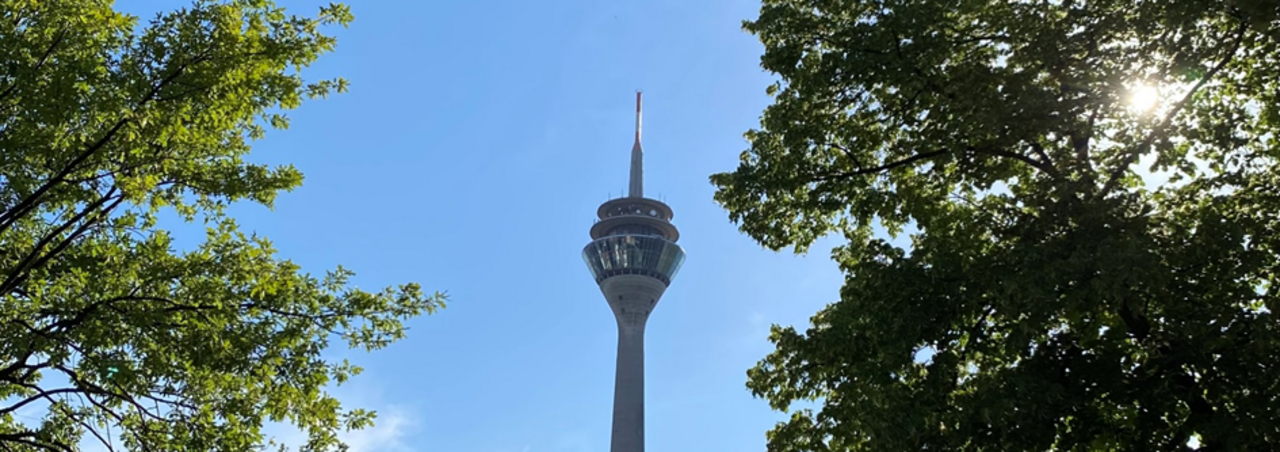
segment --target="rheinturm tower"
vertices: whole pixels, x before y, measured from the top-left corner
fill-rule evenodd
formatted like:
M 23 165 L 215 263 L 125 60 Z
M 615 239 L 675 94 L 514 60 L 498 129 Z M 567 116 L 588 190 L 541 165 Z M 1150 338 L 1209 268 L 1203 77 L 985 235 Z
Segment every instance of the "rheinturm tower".
M 641 144 L 641 94 L 637 92 L 635 138 L 631 152 L 628 196 L 609 200 L 598 208 L 598 220 L 589 231 L 593 241 L 584 248 L 583 257 L 614 314 L 618 328 L 618 343 L 612 425 L 611 452 L 644 452 L 644 331 L 649 316 L 684 261 L 685 253 L 676 243 L 679 237 L 678 229 L 671 223 L 674 211 L 663 202 L 643 196 L 643 152 Z

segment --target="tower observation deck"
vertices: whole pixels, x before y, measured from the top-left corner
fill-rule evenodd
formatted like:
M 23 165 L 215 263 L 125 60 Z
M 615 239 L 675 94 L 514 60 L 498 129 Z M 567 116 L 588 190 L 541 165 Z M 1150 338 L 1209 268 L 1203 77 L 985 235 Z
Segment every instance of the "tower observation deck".
M 649 315 L 677 273 L 685 258 L 684 250 L 676 244 L 680 234 L 671 221 L 674 212 L 664 202 L 643 197 L 643 151 L 641 145 L 641 94 L 637 92 L 635 141 L 631 153 L 629 190 L 627 196 L 607 201 L 597 209 L 598 220 L 590 230 L 592 241 L 583 249 L 583 257 L 613 312 L 618 325 L 618 345 L 610 452 L 644 452 L 644 331 Z

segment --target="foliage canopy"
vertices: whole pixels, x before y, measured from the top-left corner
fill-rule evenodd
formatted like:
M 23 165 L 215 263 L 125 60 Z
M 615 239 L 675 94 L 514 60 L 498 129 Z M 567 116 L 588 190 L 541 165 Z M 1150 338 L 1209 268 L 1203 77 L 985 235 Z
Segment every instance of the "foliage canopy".
M 782 79 L 768 90 L 774 96 L 735 171 L 712 176 L 717 198 L 745 233 L 769 248 L 804 251 L 820 236 L 839 233 L 848 240 L 832 254 L 847 276 L 838 300 L 817 313 L 806 331 L 775 325 L 771 337 L 777 348 L 748 373 L 750 389 L 780 411 L 810 400 L 817 408 L 797 411 L 768 434 L 770 452 L 969 450 L 1280 450 L 1280 178 L 1280 4 L 1270 0 L 765 0 L 758 18 L 744 26 L 765 45 L 762 66 Z M 894 234 L 915 227 L 907 250 L 872 235 L 877 222 Z M 1157 104 L 1142 109 L 1131 96 L 1146 86 L 1161 92 Z M 1143 179 L 1142 166 L 1169 176 Z
M 360 369 L 346 362 L 329 362 L 320 356 L 332 337 L 341 337 L 351 346 L 374 350 L 404 336 L 402 320 L 440 307 L 445 298 L 410 284 L 371 293 L 347 286 L 351 272 L 340 268 L 321 278 L 302 273 L 297 265 L 277 257 L 267 239 L 242 233 L 223 210 L 231 201 L 250 200 L 270 206 L 277 193 L 298 186 L 303 176 L 292 166 L 268 167 L 243 160 L 266 127 L 287 128 L 285 112 L 310 99 L 347 89 L 342 79 L 305 82 L 298 72 L 336 45 L 322 28 L 351 22 L 349 8 L 337 3 L 321 8 L 317 17 L 292 16 L 268 0 L 198 0 L 187 8 L 158 15 L 146 24 L 114 10 L 111 0 L 0 0 L 0 339 L 0 447 L 8 451 L 77 450 L 83 438 L 130 450 L 245 451 L 269 445 L 260 428 L 268 421 L 292 423 L 307 433 L 306 451 L 345 450 L 335 435 L 343 429 L 368 426 L 372 412 L 345 409 L 323 390 L 329 383 L 341 383 Z M 207 239 L 192 251 L 175 251 L 170 234 L 156 225 L 162 209 L 172 209 L 188 220 L 209 224 Z M 42 422 L 24 421 L 17 416 L 44 412 Z

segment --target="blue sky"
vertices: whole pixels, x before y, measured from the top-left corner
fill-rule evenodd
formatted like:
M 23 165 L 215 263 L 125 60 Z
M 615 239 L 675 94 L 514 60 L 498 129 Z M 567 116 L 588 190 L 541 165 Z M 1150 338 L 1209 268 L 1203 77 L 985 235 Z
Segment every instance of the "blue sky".
M 305 186 L 280 198 L 274 211 L 250 204 L 234 209 L 242 227 L 270 237 L 282 254 L 316 274 L 340 264 L 359 273 L 354 282 L 367 290 L 410 281 L 451 294 L 451 306 L 435 315 L 412 320 L 408 338 L 376 353 L 334 351 L 364 366 L 367 372 L 335 391 L 345 402 L 381 411 L 379 426 L 348 437 L 357 452 L 377 450 L 473 452 L 591 452 L 608 450 L 616 333 L 613 317 L 580 258 L 597 205 L 625 188 L 635 89 L 645 90 L 646 193 L 672 205 L 688 260 L 651 318 L 647 332 L 647 444 L 649 450 L 764 451 L 766 430 L 782 417 L 744 389 L 745 371 L 772 349 L 766 340 L 769 323 L 799 324 L 836 297 L 841 277 L 821 242 L 808 257 L 769 252 L 738 232 L 712 198 L 708 175 L 733 169 L 746 143 L 742 137 L 769 101 L 763 89 L 775 79 L 757 66 L 762 46 L 739 26 L 757 15 L 759 0 L 392 1 L 348 1 L 357 19 L 350 29 L 338 29 L 339 48 L 305 73 L 313 79 L 343 76 L 351 81 L 351 93 L 309 103 L 292 113 L 292 128 L 271 134 L 254 149 L 253 160 L 294 164 L 306 174 Z M 127 0 L 119 6 L 144 17 L 188 4 L 181 0 Z M 320 4 L 315 0 L 280 1 L 293 12 L 312 14 Z

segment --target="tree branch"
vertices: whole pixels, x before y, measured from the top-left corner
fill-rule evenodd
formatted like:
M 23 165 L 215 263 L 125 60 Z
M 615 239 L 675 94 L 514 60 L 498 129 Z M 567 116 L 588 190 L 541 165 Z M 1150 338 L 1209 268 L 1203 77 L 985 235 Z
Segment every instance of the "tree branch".
M 51 44 L 46 50 L 32 70 L 32 72 L 38 72 L 48 60 L 54 51 L 66 36 L 68 32 L 68 28 L 62 28 Z M 0 100 L 9 97 L 20 83 L 21 79 L 15 79 L 13 83 L 0 93 Z
M 126 125 L 132 122 L 132 118 L 127 116 L 118 121 L 100 138 L 73 159 L 57 173 L 16 205 L 0 214 L 0 233 L 4 232 L 22 216 L 35 209 L 41 202 L 41 198 L 54 187 L 64 182 L 69 175 L 77 170 L 79 166 L 103 148 Z M 160 90 L 176 79 L 192 65 L 205 61 L 207 56 L 203 54 L 182 64 L 170 74 L 159 81 L 137 104 L 134 108 L 141 108 L 154 99 L 159 94 Z
M 974 151 L 981 154 L 987 154 L 1010 158 L 1021 161 L 1034 168 L 1046 173 L 1055 179 L 1059 178 L 1060 174 L 1055 167 L 1050 164 L 1036 160 L 1028 156 L 1015 152 L 998 149 L 982 149 Z M 1034 149 L 1040 145 L 1034 143 L 1032 147 Z M 1041 148 L 1041 153 L 1043 156 L 1043 151 Z
M 111 204 L 100 210 L 95 217 L 85 222 L 50 251 L 40 258 L 33 266 L 33 268 L 38 268 L 46 264 L 49 260 L 65 251 L 73 242 L 82 237 L 92 228 L 100 224 L 107 219 L 109 214 L 122 204 L 125 199 L 122 194 Z
M 35 348 L 29 344 L 22 356 L 15 359 L 14 363 L 0 370 L 0 381 L 15 383 L 24 382 L 31 374 L 40 369 L 47 368 L 50 362 L 46 362 L 35 364 L 28 364 L 27 362 L 35 353 Z M 13 374 L 21 370 L 24 370 L 23 374 L 15 377 Z
M 863 168 L 853 171 L 840 172 L 817 176 L 814 181 L 825 181 L 835 179 L 841 179 L 856 176 L 880 173 L 880 172 L 907 165 L 920 161 L 940 156 L 951 152 L 946 150 L 935 151 L 918 154 L 894 162 L 883 164 L 879 166 L 871 168 Z
M 78 388 L 62 388 L 50 390 L 44 390 L 34 385 L 24 384 L 20 384 L 20 386 L 35 390 L 36 394 L 15 403 L 7 407 L 0 409 L 0 415 L 12 413 L 26 405 L 41 399 L 46 399 L 54 395 L 70 393 L 76 393 L 82 391 Z
M 1039 142 L 1033 141 L 1029 141 L 1029 144 L 1032 150 L 1040 157 L 1040 161 L 1052 169 L 1056 172 L 1056 166 L 1044 148 Z
M 856 170 L 819 175 L 813 179 L 818 182 L 856 176 L 874 174 L 920 161 L 948 154 L 949 150 L 939 150 L 918 154 L 896 161 L 869 168 L 860 168 Z M 1045 163 L 1015 152 L 998 149 L 983 149 L 969 148 L 968 151 L 1002 157 L 1011 158 L 1025 163 L 1032 167 L 1044 172 L 1052 177 L 1057 178 L 1060 174 L 1054 167 Z M 856 163 L 857 159 L 850 158 Z
M 59 253 L 73 240 L 93 225 L 101 221 L 103 217 L 123 201 L 123 197 L 117 198 L 115 202 L 102 211 L 98 209 L 116 196 L 117 188 L 112 188 L 108 193 L 87 206 L 80 212 L 50 233 L 46 234 L 18 264 L 11 268 L 0 287 L 0 293 L 7 292 L 18 286 L 24 272 L 45 262 L 54 254 Z M 77 223 L 80 223 L 76 231 L 47 254 L 43 253 L 44 248 L 50 244 L 55 239 Z M 94 216 L 87 221 L 81 222 L 91 215 Z
M 53 441 L 43 442 L 36 439 L 37 435 L 36 431 L 26 430 L 18 433 L 0 433 L 0 445 L 4 445 L 8 449 L 6 442 L 16 443 L 40 449 L 49 450 L 55 450 L 63 452 L 76 452 L 74 449 L 60 442 Z
M 1069 135 L 1076 158 L 1081 165 L 1088 165 L 1088 168 L 1093 168 L 1089 161 L 1090 155 L 1090 143 L 1096 122 L 1098 110 L 1094 109 L 1089 114 L 1085 131 L 1080 133 L 1079 137 L 1074 130 Z
M 1043 162 L 1039 161 L 1018 153 L 996 149 L 981 149 L 976 152 L 1011 158 L 1021 161 L 1043 172 L 1056 179 L 1060 178 L 1060 174 L 1041 147 L 1038 151 L 1044 160 Z M 894 46 L 896 55 L 899 61 L 906 65 L 915 75 L 934 91 L 943 95 L 949 99 L 955 99 L 955 94 L 945 87 L 939 85 L 933 78 L 929 76 L 919 67 L 908 60 L 904 54 L 901 43 L 903 38 L 895 32 Z M 1033 149 L 1039 145 L 1032 142 Z M 912 102 L 916 99 L 913 95 Z

